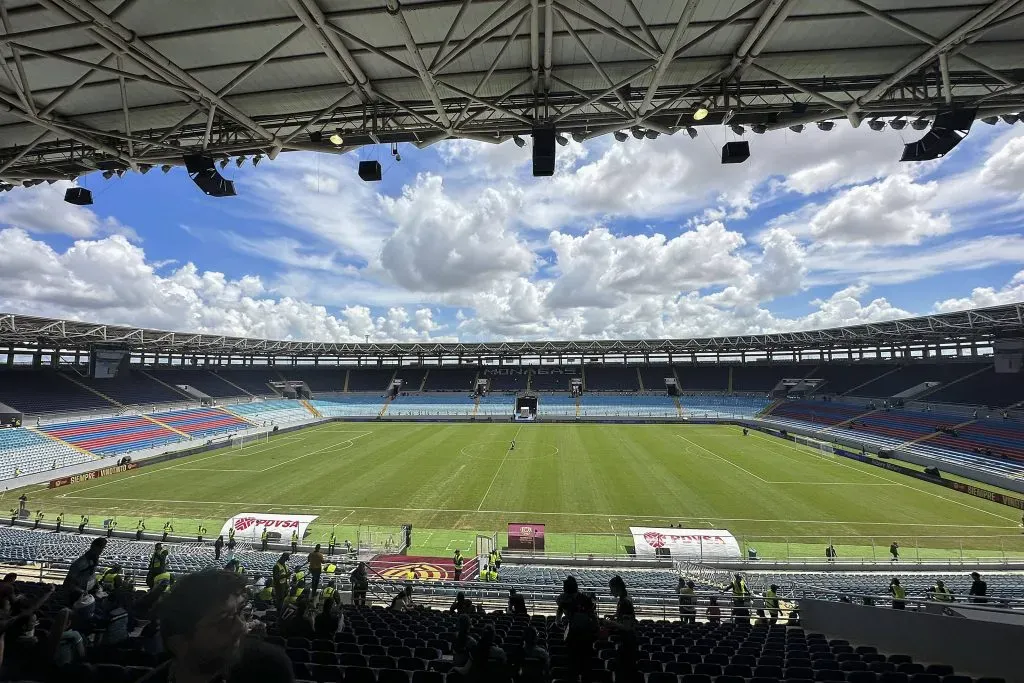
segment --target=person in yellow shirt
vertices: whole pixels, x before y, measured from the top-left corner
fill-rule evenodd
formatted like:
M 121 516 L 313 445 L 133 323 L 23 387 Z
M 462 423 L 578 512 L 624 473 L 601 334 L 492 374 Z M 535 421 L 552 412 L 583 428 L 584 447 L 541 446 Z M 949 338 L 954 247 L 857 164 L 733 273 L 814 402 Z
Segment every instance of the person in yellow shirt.
M 315 546 L 314 550 L 308 554 L 307 559 L 308 567 L 311 575 L 312 585 L 312 592 L 315 594 L 318 589 L 323 566 L 325 559 L 321 550 L 321 546 L 318 542 Z

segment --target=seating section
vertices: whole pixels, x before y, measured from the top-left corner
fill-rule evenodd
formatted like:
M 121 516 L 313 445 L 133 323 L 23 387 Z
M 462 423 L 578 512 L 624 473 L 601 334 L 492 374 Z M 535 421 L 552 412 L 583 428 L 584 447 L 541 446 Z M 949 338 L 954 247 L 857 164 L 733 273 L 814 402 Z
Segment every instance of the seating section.
M 339 392 L 344 391 L 347 368 L 336 366 L 306 366 L 278 366 L 280 373 L 286 380 L 304 381 L 312 392 Z
M 1005 407 L 1024 401 L 1024 373 L 996 373 L 993 366 L 979 373 L 947 387 L 942 387 L 927 396 L 926 400 L 942 403 L 961 403 L 973 405 L 987 406 L 994 409 Z
M 824 599 L 835 599 L 835 592 L 860 595 L 884 596 L 889 594 L 889 583 L 892 578 L 888 572 L 812 572 L 789 571 L 777 573 L 765 572 L 748 573 L 745 578 L 750 589 L 758 593 L 773 583 L 780 587 L 780 594 L 788 594 L 797 589 L 802 593 L 810 591 L 809 597 Z M 954 595 L 967 596 L 972 581 L 968 571 L 955 573 L 915 572 L 902 572 L 899 577 L 901 584 L 908 592 L 908 597 L 922 599 L 927 597 L 928 590 L 940 579 Z M 1010 572 L 986 572 L 984 578 L 988 586 L 987 595 L 994 598 L 1018 599 L 1024 591 L 1024 576 Z M 819 593 L 814 593 L 815 588 L 825 589 Z
M 186 438 L 155 422 L 140 416 L 119 416 L 106 418 L 53 425 L 46 425 L 39 428 L 43 432 L 96 454 L 107 455 L 122 454 L 178 442 Z
M 627 366 L 595 365 L 586 365 L 584 369 L 586 391 L 639 391 L 637 375 L 637 370 L 635 366 Z
M 265 396 L 276 394 L 267 383 L 273 381 L 281 381 L 282 378 L 273 366 L 252 366 L 248 367 L 234 366 L 213 366 L 209 370 L 225 381 L 239 387 L 249 394 L 256 396 Z
M 203 408 L 153 414 L 155 419 L 180 431 L 198 438 L 206 438 L 220 434 L 236 432 L 251 427 L 251 423 L 223 409 L 217 408 Z
M 850 392 L 855 395 L 879 398 L 887 398 L 912 388 L 925 382 L 939 382 L 944 385 L 984 368 L 986 363 L 960 362 L 946 364 L 928 363 L 905 365 L 894 371 L 880 376 L 875 380 Z
M 754 415 L 765 408 L 770 402 L 768 398 L 764 396 L 699 395 L 685 395 L 678 397 L 685 417 L 709 418 L 730 417 L 749 417 Z
M 881 375 L 891 371 L 897 366 L 893 363 L 876 363 L 862 362 L 852 363 L 835 362 L 831 363 L 823 363 L 808 375 L 800 375 L 826 380 L 819 392 L 838 395 L 846 393 L 877 378 Z
M 770 392 L 782 379 L 799 378 L 804 377 L 809 369 L 805 366 L 769 364 L 748 364 L 731 366 L 732 374 L 732 392 Z
M 499 368 L 484 368 L 480 370 L 480 377 L 490 380 L 490 391 L 497 391 L 520 392 L 526 389 L 528 373 L 524 370 L 519 373 L 520 368 L 511 368 L 507 369 Z M 512 374 L 511 370 L 515 370 L 518 374 Z
M 423 383 L 424 377 L 428 374 L 428 369 L 424 367 L 404 367 L 397 370 L 395 374 L 395 379 L 402 379 L 402 392 L 419 392 Z M 432 368 L 429 372 L 433 372 Z
M 508 394 L 492 394 L 479 398 L 477 412 L 477 416 L 499 416 L 508 417 L 512 415 L 515 410 L 515 397 Z
M 644 390 L 650 392 L 662 392 L 666 390 L 665 379 L 674 377 L 672 367 L 668 365 L 650 365 L 640 367 L 640 373 L 643 383 Z
M 22 411 L 25 415 L 42 415 L 60 413 L 86 412 L 97 409 L 110 409 L 115 408 L 109 401 L 69 381 L 54 370 L 34 370 L 27 368 L 0 369 L 0 402 Z
M 577 404 L 576 399 L 566 394 L 545 393 L 538 395 L 538 406 L 537 410 L 539 416 L 551 415 L 552 416 L 575 416 L 577 413 Z
M 246 395 L 243 390 L 225 381 L 221 375 L 205 368 L 186 366 L 161 366 L 145 369 L 148 373 L 162 381 L 175 386 L 182 385 L 188 385 L 213 398 L 223 398 Z
M 327 417 L 373 417 L 379 414 L 384 404 L 384 399 L 379 393 L 360 393 L 358 394 L 337 394 L 313 400 L 309 402 L 323 415 Z
M 367 367 L 359 368 L 354 367 L 349 369 L 348 391 L 353 392 L 375 391 L 383 394 L 388 388 L 397 368 L 392 367 L 388 368 Z
M 581 398 L 580 416 L 623 416 L 646 417 L 679 417 L 679 412 L 673 398 L 666 395 L 646 395 L 634 394 L 612 395 L 603 395 L 586 392 Z
M 554 367 L 542 366 L 531 369 L 531 388 L 535 391 L 570 391 L 571 379 L 581 377 L 579 367 Z
M 697 364 L 675 365 L 675 371 L 680 383 L 680 392 L 728 392 L 728 367 L 723 365 Z
M 462 416 L 474 415 L 475 401 L 467 392 L 459 393 L 452 392 L 441 395 L 419 394 L 398 397 L 390 402 L 386 414 L 394 416 L 441 416 L 445 415 Z
M 71 378 L 87 386 L 120 404 L 128 405 L 152 404 L 187 401 L 191 400 L 189 396 L 156 381 L 137 369 L 132 369 L 126 372 L 122 369 L 116 377 L 107 379 L 97 379 L 85 378 L 73 373 L 68 373 Z
M 50 439 L 34 430 L 25 428 L 0 429 L 0 478 L 6 479 L 15 477 L 15 470 L 21 475 L 27 475 L 42 471 L 60 468 L 93 460 L 90 456 L 63 443 Z
M 294 424 L 311 421 L 316 418 L 297 400 L 279 400 L 257 401 L 230 405 L 226 410 L 247 420 L 255 425 L 268 426 Z
M 449 391 L 470 393 L 473 389 L 473 384 L 479 369 L 475 367 L 431 367 L 424 386 L 424 391 Z

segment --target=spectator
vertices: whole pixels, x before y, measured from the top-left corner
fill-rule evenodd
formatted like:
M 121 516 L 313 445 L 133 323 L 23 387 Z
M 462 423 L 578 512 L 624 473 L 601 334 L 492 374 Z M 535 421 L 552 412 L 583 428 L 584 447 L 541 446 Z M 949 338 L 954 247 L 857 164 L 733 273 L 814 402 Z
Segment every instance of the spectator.
M 93 539 L 88 550 L 71 564 L 64 581 L 64 585 L 78 592 L 87 592 L 93 589 L 96 583 L 96 570 L 98 566 L 100 556 L 107 545 L 107 539 L 103 537 Z
M 681 576 L 678 584 L 680 620 L 685 624 L 693 624 L 696 620 L 695 593 L 695 585 L 693 581 L 684 581 Z
M 51 631 L 51 641 L 56 634 L 56 642 L 53 646 L 53 663 L 59 667 L 66 666 L 84 660 L 86 652 L 84 639 L 81 633 L 71 627 L 71 611 L 65 607 L 55 616 Z
M 634 604 L 629 596 L 624 580 L 616 574 L 609 582 L 609 589 L 612 595 L 617 600 L 615 613 L 611 619 L 605 623 L 610 629 L 619 635 L 618 655 L 616 665 L 618 671 L 626 673 L 635 671 L 638 651 L 638 645 L 636 635 L 636 621 Z
M 114 645 L 127 640 L 129 636 L 128 618 L 134 595 L 133 589 L 117 589 L 110 597 L 110 609 L 101 622 L 103 630 L 102 640 L 105 645 Z
M 238 659 L 229 667 L 224 683 L 294 683 L 295 679 L 292 662 L 283 649 L 254 638 L 246 638 L 243 642 Z
M 245 632 L 244 609 L 246 605 L 245 580 L 239 575 L 222 571 L 204 571 L 184 576 L 163 599 L 158 608 L 160 628 L 164 645 L 171 659 L 142 678 L 138 683 L 205 683 L 223 676 L 238 657 Z
M 317 615 L 314 622 L 314 629 L 316 637 L 326 639 L 332 639 L 335 633 L 340 631 L 343 623 L 337 601 L 333 599 L 324 598 L 321 605 L 321 610 Z
M 985 597 L 987 593 L 987 583 L 983 580 L 978 572 L 971 572 L 972 583 L 969 590 L 969 600 L 973 603 L 983 603 L 987 602 Z
M 314 610 L 308 597 L 304 595 L 293 604 L 286 606 L 282 615 L 281 632 L 285 637 L 297 637 L 310 639 L 314 637 L 315 629 Z
M 550 656 L 549 651 L 537 644 L 538 634 L 535 628 L 528 626 L 523 633 L 523 656 L 524 660 L 535 660 L 539 662 L 539 666 L 543 680 L 548 680 L 550 677 Z
M 571 619 L 572 613 L 577 609 L 579 593 L 577 580 L 569 574 L 563 582 L 563 590 L 556 600 L 557 609 L 556 612 L 556 621 L 560 622 L 562 618 Z
M 454 666 L 464 666 L 469 660 L 469 653 L 476 644 L 476 641 L 469 635 L 469 631 L 471 622 L 467 615 L 461 615 L 458 620 L 456 632 L 452 644 L 452 653 Z
M 899 579 L 894 577 L 891 581 L 889 588 L 889 592 L 892 597 L 892 609 L 904 610 L 906 606 L 905 597 L 906 599 L 906 590 L 901 585 Z
M 390 607 L 392 611 L 402 612 L 409 611 L 413 608 L 413 603 L 412 599 L 413 587 L 411 583 L 407 583 L 401 591 L 393 597 Z
M 460 614 L 472 614 L 474 610 L 472 602 L 466 598 L 464 592 L 458 591 L 455 600 L 450 607 L 450 612 L 454 612 Z
M 322 571 L 322 567 L 325 560 L 323 553 L 321 551 L 321 546 L 318 542 L 312 551 L 307 555 L 307 562 L 312 578 L 312 590 L 314 593 L 318 590 Z
M 524 597 L 513 588 L 509 588 L 509 592 L 507 613 L 516 616 L 528 616 L 528 612 Z
M 568 623 L 566 629 L 564 639 L 574 679 L 579 678 L 585 681 L 589 679 L 591 667 L 591 658 L 594 651 L 593 646 L 600 634 L 600 623 L 595 612 L 595 604 L 593 599 L 589 594 L 577 593 L 571 610 L 566 611 Z
M 3 581 L 0 581 L 0 603 L 5 601 L 9 602 L 13 602 L 15 595 L 15 583 L 18 577 L 17 573 L 9 573 L 4 576 Z
M 469 653 L 469 661 L 464 666 L 453 669 L 464 676 L 467 681 L 485 683 L 511 683 L 511 675 L 507 665 L 507 657 L 504 651 L 493 643 L 496 637 L 493 625 L 487 624 L 481 636 Z
M 364 562 L 359 562 L 356 568 L 351 572 L 350 577 L 352 586 L 353 606 L 366 607 L 366 596 L 369 584 L 366 566 Z
M 716 595 L 709 598 L 709 605 L 707 609 L 707 616 L 709 624 L 713 625 L 717 625 L 721 623 L 721 613 Z

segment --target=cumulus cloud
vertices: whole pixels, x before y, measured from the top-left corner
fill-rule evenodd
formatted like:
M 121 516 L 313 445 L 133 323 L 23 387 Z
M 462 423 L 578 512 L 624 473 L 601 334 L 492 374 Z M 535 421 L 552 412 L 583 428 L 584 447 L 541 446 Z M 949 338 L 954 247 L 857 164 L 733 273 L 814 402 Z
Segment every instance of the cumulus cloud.
M 1024 269 L 1015 274 L 1009 282 L 1000 288 L 990 287 L 980 287 L 974 288 L 969 296 L 961 298 L 952 298 L 935 303 L 934 312 L 947 312 L 1019 302 L 1024 302 Z
M 74 184 L 66 181 L 59 181 L 51 185 L 47 184 L 28 189 L 18 187 L 0 196 L 0 224 L 16 227 L 32 233 L 67 235 L 76 238 L 89 237 L 105 234 L 119 234 L 136 241 L 139 237 L 134 230 L 122 224 L 114 217 L 100 218 L 93 210 L 63 202 L 64 193 Z

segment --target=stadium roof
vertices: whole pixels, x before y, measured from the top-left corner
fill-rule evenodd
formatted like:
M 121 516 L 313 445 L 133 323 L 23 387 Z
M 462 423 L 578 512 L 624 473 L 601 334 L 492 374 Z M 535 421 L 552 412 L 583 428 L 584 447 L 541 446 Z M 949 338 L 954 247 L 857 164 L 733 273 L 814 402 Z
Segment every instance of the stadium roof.
M 604 354 L 672 354 L 818 350 L 834 348 L 871 348 L 928 344 L 965 344 L 989 343 L 998 338 L 1024 338 L 1024 302 L 1001 306 L 853 326 L 810 331 L 684 339 L 548 341 L 469 343 L 442 342 L 388 343 L 349 343 L 273 340 L 165 331 L 0 313 L 0 346 L 41 346 L 46 348 L 79 349 L 97 345 L 118 345 L 136 351 L 206 355 L 393 357 L 432 356 L 542 356 Z
M 699 103 L 711 109 L 703 125 L 733 124 L 774 128 L 838 118 L 898 117 L 919 124 L 948 107 L 977 109 L 979 118 L 1024 112 L 1024 2 L 1011 0 L 269 0 L 169 2 L 165 0 L 5 0 L 0 6 L 0 178 L 9 183 L 70 178 L 93 171 L 145 170 L 163 164 L 182 165 L 182 154 L 200 151 L 223 160 L 300 149 L 339 153 L 377 143 L 409 142 L 424 146 L 451 137 L 497 142 L 546 122 L 579 139 L 631 128 L 636 135 L 670 134 L 692 124 Z M 340 147 L 328 142 L 336 130 L 344 137 Z

